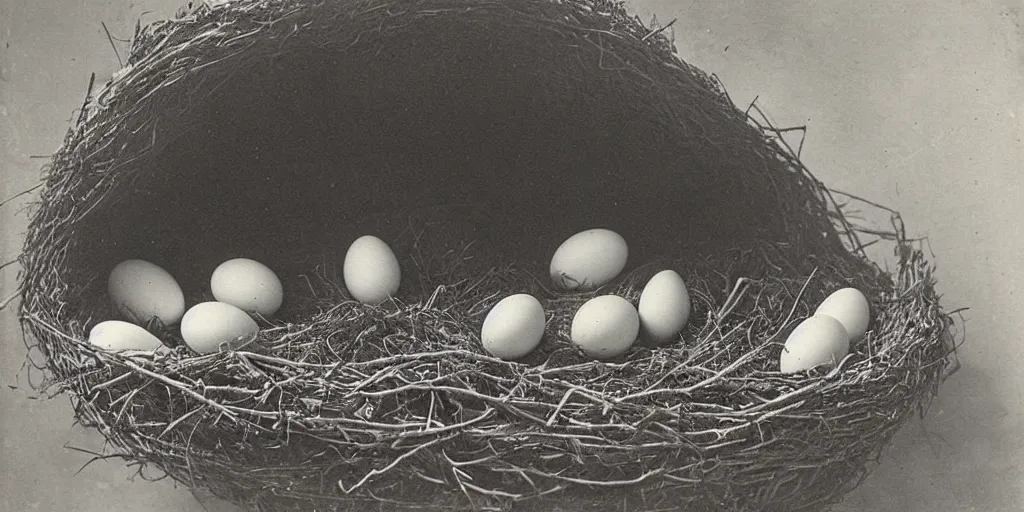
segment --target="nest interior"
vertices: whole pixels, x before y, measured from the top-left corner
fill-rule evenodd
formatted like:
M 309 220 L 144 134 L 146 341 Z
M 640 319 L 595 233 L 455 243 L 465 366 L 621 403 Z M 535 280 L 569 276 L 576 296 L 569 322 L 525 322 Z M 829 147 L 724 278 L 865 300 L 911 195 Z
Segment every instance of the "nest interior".
M 677 58 L 669 41 L 628 15 L 622 4 L 602 1 L 361 0 L 355 1 L 245 1 L 200 9 L 138 31 L 127 66 L 92 98 L 52 164 L 25 243 L 22 317 L 47 361 L 51 384 L 73 396 L 79 418 L 104 433 L 121 456 L 158 468 L 180 482 L 264 511 L 298 507 L 361 511 L 369 503 L 430 509 L 543 507 L 582 510 L 612 499 L 630 509 L 815 510 L 842 499 L 903 421 L 930 397 L 948 364 L 950 319 L 941 309 L 924 256 L 896 235 L 900 267 L 891 276 L 863 257 L 858 231 L 775 133 L 736 108 L 714 79 Z M 286 306 L 250 346 L 201 358 L 180 346 L 166 356 L 121 355 L 96 351 L 82 341 L 90 325 L 113 316 L 105 294 L 106 273 L 120 260 L 139 257 L 160 264 L 177 278 L 192 303 L 208 297 L 209 274 L 222 261 L 239 255 L 262 261 L 278 272 L 286 286 Z M 694 298 L 693 318 L 679 341 L 663 347 L 638 347 L 620 360 L 600 364 L 582 357 L 567 339 L 567 320 L 582 301 L 601 293 L 619 293 L 635 302 L 646 279 L 665 267 L 681 272 Z M 784 376 L 774 371 L 786 330 L 830 292 L 845 285 L 861 288 L 872 301 L 872 330 L 839 368 Z M 596 292 L 564 295 L 544 286 L 550 254 L 565 237 L 592 226 L 615 229 L 630 243 L 630 262 L 623 277 Z M 483 312 L 505 295 L 524 292 L 540 297 L 552 320 L 541 348 L 520 363 L 488 358 L 477 336 Z M 375 307 L 351 302 L 337 282 L 346 245 L 362 234 L 375 234 L 391 243 L 404 269 L 399 301 Z
M 694 76 L 682 82 L 676 69 L 643 60 L 655 52 L 648 48 L 630 48 L 637 56 L 617 55 L 618 40 L 596 33 L 593 43 L 581 42 L 577 31 L 557 32 L 558 23 L 538 23 L 499 4 L 476 7 L 498 11 L 493 16 L 425 16 L 408 25 L 388 16 L 395 26 L 377 27 L 377 17 L 367 15 L 366 26 L 309 27 L 271 42 L 269 37 L 244 54 L 184 76 L 174 85 L 124 92 L 155 96 L 123 122 L 126 131 L 148 126 L 127 143 L 132 148 L 155 139 L 163 146 L 118 167 L 137 179 L 113 182 L 102 204 L 77 226 L 83 240 L 72 266 L 103 269 L 128 253 L 160 261 L 190 289 L 203 288 L 203 279 L 228 253 L 249 254 L 283 270 L 295 261 L 292 252 L 305 253 L 370 231 L 395 241 L 412 219 L 446 217 L 467 225 L 479 241 L 510 250 L 511 258 L 542 260 L 550 256 L 551 244 L 537 242 L 602 225 L 626 234 L 637 262 L 687 246 L 724 242 L 724 248 L 751 246 L 756 239 L 779 240 L 800 230 L 788 230 L 784 222 L 806 207 L 779 202 L 767 167 L 783 166 L 764 150 L 760 132 L 747 128 L 743 113 L 723 107 L 721 95 Z M 809 188 L 787 183 L 779 194 L 809 193 Z M 816 235 L 826 232 L 820 222 L 806 230 Z M 277 20 L 282 30 L 290 20 Z

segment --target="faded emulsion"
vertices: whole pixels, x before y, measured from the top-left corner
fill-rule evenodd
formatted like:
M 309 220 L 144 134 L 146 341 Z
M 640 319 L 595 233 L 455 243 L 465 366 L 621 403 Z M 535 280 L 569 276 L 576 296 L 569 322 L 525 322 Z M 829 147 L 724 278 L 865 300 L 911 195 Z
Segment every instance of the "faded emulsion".
M 821 510 L 854 489 L 892 435 L 927 403 L 956 362 L 950 346 L 951 315 L 941 307 L 927 254 L 899 228 L 859 226 L 828 191 L 759 112 L 735 106 L 714 77 L 674 57 L 671 42 L 606 0 L 269 2 L 245 1 L 207 8 L 144 29 L 114 80 L 96 90 L 85 113 L 56 155 L 26 237 L 21 313 L 57 384 L 71 396 L 81 422 L 102 432 L 127 459 L 148 463 L 179 481 L 254 510 L 361 510 L 375 505 L 420 505 L 432 509 L 588 510 L 611 501 L 637 511 L 684 505 L 703 510 Z M 73 340 L 113 312 L 102 276 L 128 257 L 154 262 L 176 278 L 190 305 L 211 300 L 210 274 L 231 258 L 251 258 L 279 275 L 285 301 L 246 346 L 199 356 L 166 331 L 170 353 L 140 358 L 97 351 Z M 667 269 L 678 273 L 693 311 L 681 332 L 655 346 L 638 343 L 601 361 L 572 344 L 573 314 L 599 295 L 618 295 L 631 339 L 640 335 L 635 309 L 646 283 Z M 861 290 L 872 305 L 871 323 L 843 360 L 797 373 L 778 371 L 784 337 L 832 292 L 847 286 Z M 625 270 L 595 289 L 561 290 L 548 274 L 552 253 L 568 236 L 595 227 L 620 233 L 629 247 Z M 529 355 L 510 362 L 486 354 L 479 336 L 484 319 L 499 300 L 519 292 L 535 296 L 547 315 L 543 338 Z M 385 240 L 401 267 L 401 285 L 385 300 L 356 301 L 341 285 L 346 248 L 368 233 Z M 889 274 L 866 257 L 863 246 L 876 242 L 898 248 L 898 267 Z M 200 342 L 219 337 L 190 331 Z

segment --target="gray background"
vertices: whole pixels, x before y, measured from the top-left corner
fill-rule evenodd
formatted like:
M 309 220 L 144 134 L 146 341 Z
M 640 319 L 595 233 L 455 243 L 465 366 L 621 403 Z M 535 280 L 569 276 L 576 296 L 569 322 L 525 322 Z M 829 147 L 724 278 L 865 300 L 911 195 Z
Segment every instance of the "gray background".
M 756 96 L 778 126 L 806 124 L 810 129 L 803 156 L 810 170 L 831 186 L 876 200 L 901 211 L 913 235 L 929 236 L 938 269 L 939 288 L 948 309 L 969 306 L 962 370 L 946 383 L 926 419 L 909 422 L 886 451 L 870 478 L 839 507 L 840 511 L 1024 510 L 1024 383 L 1021 309 L 1024 305 L 1024 239 L 1016 223 L 1024 213 L 1021 195 L 1022 136 L 1024 132 L 1024 7 L 1014 0 L 930 1 L 781 1 L 641 0 L 630 5 L 646 21 L 654 13 L 664 22 L 676 17 L 675 40 L 684 59 L 719 76 L 737 104 L 747 104 Z M 80 105 L 91 71 L 103 82 L 119 67 L 100 22 L 117 37 L 127 39 L 140 15 L 145 22 L 169 16 L 184 2 L 179 0 L 0 0 L 0 197 L 6 198 L 35 184 L 43 161 L 29 156 L 50 154 L 61 142 L 73 110 Z M 98 450 L 103 446 L 99 434 L 73 426 L 68 399 L 36 400 L 16 374 L 26 355 L 11 310 L 0 313 L 0 511 L 44 510 L 81 511 L 131 510 L 182 511 L 228 511 L 234 508 L 167 482 L 128 481 L 133 471 L 117 461 L 95 463 L 75 475 L 88 456 L 65 448 L 69 445 Z M 15 258 L 26 223 L 18 202 L 2 208 L 2 262 Z M 0 270 L 4 298 L 14 290 L 16 268 Z M 128 44 L 116 43 L 124 58 Z

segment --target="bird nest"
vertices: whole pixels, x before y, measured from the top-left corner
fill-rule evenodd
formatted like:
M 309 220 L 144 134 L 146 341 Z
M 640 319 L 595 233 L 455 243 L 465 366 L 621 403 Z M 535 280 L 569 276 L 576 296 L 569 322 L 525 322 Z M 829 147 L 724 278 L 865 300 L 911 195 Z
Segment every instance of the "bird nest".
M 926 404 L 955 363 L 951 317 L 939 304 L 931 267 L 895 217 L 892 230 L 855 225 L 851 207 L 886 212 L 868 202 L 836 195 L 811 175 L 779 131 L 753 108 L 737 108 L 714 77 L 683 62 L 662 30 L 646 26 L 609 0 L 243 0 L 182 10 L 178 17 L 138 28 L 126 65 L 88 99 L 77 122 L 48 167 L 21 258 L 21 320 L 47 371 L 39 388 L 71 395 L 77 418 L 110 440 L 103 457 L 122 456 L 151 478 L 166 476 L 257 510 L 473 509 L 484 510 L 593 510 L 596 505 L 633 510 L 819 510 L 856 487 L 895 431 Z M 85 340 L 92 324 L 114 317 L 105 280 L 114 264 L 133 257 L 158 263 L 177 278 L 191 304 L 209 299 L 209 276 L 218 263 L 234 257 L 255 258 L 279 272 L 285 287 L 285 306 L 245 346 L 199 356 L 170 329 L 160 334 L 170 350 L 156 354 L 100 351 Z M 663 269 L 677 270 L 691 292 L 694 314 L 677 341 L 660 346 L 639 345 L 608 362 L 588 359 L 568 340 L 571 316 L 588 298 L 613 292 L 635 302 L 646 279 Z M 857 287 L 868 297 L 873 315 L 868 331 L 838 366 L 781 374 L 777 365 L 786 334 L 839 287 Z M 591 292 L 561 292 L 550 287 L 545 266 L 561 240 L 591 226 L 613 229 L 628 240 L 630 264 L 617 280 Z M 531 293 L 542 302 L 549 320 L 542 344 L 523 360 L 508 362 L 487 355 L 478 336 L 484 315 L 499 299 L 514 293 Z M 404 272 L 396 298 L 375 306 L 350 299 L 339 276 L 345 246 L 364 233 L 377 235 L 393 246 Z M 865 245 L 890 243 L 897 260 L 891 272 L 867 257 Z

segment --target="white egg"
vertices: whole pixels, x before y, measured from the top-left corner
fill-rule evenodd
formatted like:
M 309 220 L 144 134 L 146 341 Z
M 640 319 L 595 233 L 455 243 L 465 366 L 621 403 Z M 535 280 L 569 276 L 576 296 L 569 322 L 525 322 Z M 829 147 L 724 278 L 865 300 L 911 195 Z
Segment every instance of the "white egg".
M 211 277 L 211 291 L 217 301 L 233 305 L 249 313 L 257 313 L 269 317 L 278 311 L 283 302 L 283 286 L 277 275 L 267 266 L 254 260 L 245 258 L 236 258 L 224 262 L 217 267 Z
M 641 328 L 641 335 L 644 340 L 655 343 L 662 343 L 678 336 L 681 331 L 688 321 L 691 313 L 691 299 L 682 277 L 676 272 L 672 270 L 663 270 L 649 280 L 641 294 L 638 306 L 638 311 Z
M 636 308 L 624 298 L 614 295 L 604 295 L 589 300 L 578 309 L 571 324 L 570 336 L 573 342 L 589 357 L 600 359 L 611 359 L 623 354 L 633 345 L 639 335 L 639 318 Z
M 108 292 L 115 310 L 126 319 L 137 324 L 144 325 L 156 317 L 165 325 L 173 325 L 180 321 L 185 310 L 185 301 L 183 291 L 172 275 L 158 265 L 140 259 L 130 259 L 120 263 L 113 268 L 108 279 Z
M 222 344 L 226 344 L 227 349 L 234 348 L 240 344 L 250 340 L 259 331 L 258 324 L 244 311 L 235 306 L 220 302 L 203 302 L 191 307 L 183 316 L 180 328 L 182 338 L 188 346 L 197 352 L 203 354 L 218 351 Z
M 363 303 L 378 304 L 396 293 L 400 284 L 401 272 L 397 258 L 389 246 L 379 238 L 371 235 L 365 235 L 354 241 L 349 248 L 344 261 L 343 274 L 346 287 L 353 298 Z
M 859 341 L 867 330 L 870 320 L 870 309 L 868 301 L 864 294 L 855 288 L 843 288 L 829 295 L 816 309 L 815 314 L 831 316 L 840 322 L 848 332 L 851 342 Z
M 806 370 L 824 364 L 839 363 L 849 352 L 849 336 L 843 325 L 830 316 L 822 315 L 814 315 L 801 322 L 788 337 L 780 358 L 780 371 L 784 373 L 791 373 Z
M 488 312 L 481 329 L 481 340 L 485 350 L 494 356 L 506 360 L 514 360 L 526 356 L 538 346 L 544 334 L 546 321 L 544 309 L 540 302 L 530 294 L 517 294 L 506 297 L 500 301 Z
M 96 324 L 90 331 L 88 339 L 91 344 L 103 349 L 113 351 L 133 350 L 144 351 L 151 351 L 160 349 L 165 346 L 158 338 L 142 327 L 132 323 L 116 320 L 108 320 Z
M 613 280 L 625 267 L 628 257 L 628 247 L 624 238 L 615 232 L 601 227 L 580 232 L 568 238 L 557 248 L 550 262 L 550 276 L 554 284 L 561 289 L 585 291 L 595 289 Z

